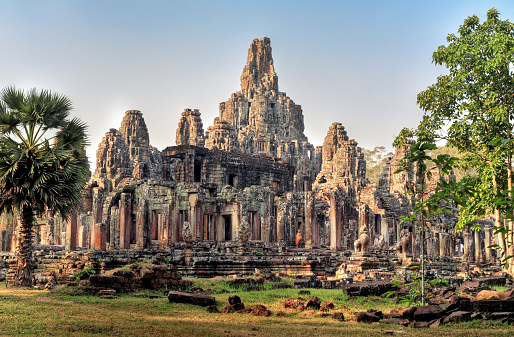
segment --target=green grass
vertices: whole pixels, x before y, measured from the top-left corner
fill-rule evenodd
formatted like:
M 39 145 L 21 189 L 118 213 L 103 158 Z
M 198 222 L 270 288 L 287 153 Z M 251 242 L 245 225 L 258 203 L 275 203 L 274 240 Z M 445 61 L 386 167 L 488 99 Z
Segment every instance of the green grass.
M 203 307 L 183 304 L 171 303 L 165 298 L 148 299 L 149 291 L 144 291 L 136 295 L 122 295 L 115 299 L 105 299 L 93 296 L 86 296 L 74 290 L 43 291 L 2 288 L 0 292 L 0 336 L 20 335 L 33 336 L 170 336 L 310 336 L 381 336 L 392 331 L 394 335 L 415 336 L 514 336 L 514 326 L 483 324 L 476 322 L 454 325 L 446 325 L 436 329 L 417 330 L 398 326 L 379 324 L 375 325 L 361 324 L 353 322 L 340 322 L 329 317 L 321 317 L 318 311 L 308 310 L 300 312 L 283 308 L 280 303 L 289 297 L 298 297 L 298 290 L 292 289 L 245 292 L 237 290 L 232 293 L 215 294 L 218 308 L 228 305 L 228 297 L 234 294 L 241 297 L 246 306 L 254 304 L 263 304 L 275 313 L 280 310 L 286 313 L 286 317 L 258 317 L 247 314 L 208 314 Z M 350 309 L 342 311 L 347 318 L 351 317 L 355 311 L 373 308 L 388 312 L 394 305 L 390 299 L 374 298 L 361 298 L 351 299 L 337 290 L 311 289 L 311 295 L 316 296 L 322 301 L 333 301 L 338 308 L 342 303 Z M 196 280 L 199 284 L 210 280 Z
M 493 286 L 492 288 L 497 291 L 499 292 L 503 292 L 509 289 L 510 288 L 508 288 L 504 286 Z

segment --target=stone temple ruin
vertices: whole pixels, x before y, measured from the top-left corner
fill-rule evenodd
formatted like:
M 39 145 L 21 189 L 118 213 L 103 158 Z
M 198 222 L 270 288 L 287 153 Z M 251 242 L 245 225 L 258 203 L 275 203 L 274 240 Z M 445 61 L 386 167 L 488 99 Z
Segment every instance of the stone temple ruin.
M 251 42 L 246 65 L 241 76 L 241 89 L 219 105 L 219 115 L 205 131 L 199 110 L 183 110 L 176 134 L 176 144 L 161 151 L 151 146 L 149 134 L 142 113 L 136 110 L 127 111 L 119 129 L 109 129 L 96 151 L 96 168 L 86 189 L 83 206 L 64 224 L 60 218 L 49 216 L 38 219 L 36 226 L 36 247 L 58 252 L 60 247 L 73 251 L 95 250 L 114 257 L 139 251 L 165 251 L 187 274 L 203 276 L 253 272 L 255 267 L 321 276 L 333 275 L 339 265 L 338 275 L 345 277 L 374 270 L 376 278 L 391 276 L 392 268 L 414 264 L 420 255 L 420 225 L 400 225 L 400 217 L 408 215 L 412 208 L 409 197 L 405 193 L 414 182 L 413 173 L 395 173 L 411 143 L 397 149 L 385 168 L 377 186 L 366 179 L 366 162 L 362 151 L 340 123 L 332 123 L 321 147 L 310 144 L 304 133 L 305 128 L 302 108 L 283 92 L 279 91 L 278 78 L 274 68 L 269 37 Z M 439 272 L 458 270 L 470 264 L 493 265 L 497 260 L 495 251 L 487 248 L 494 240 L 492 222 L 479 222 L 480 231 L 465 230 L 455 234 L 456 211 L 449 206 L 452 212 L 427 222 L 426 252 L 429 260 Z M 18 222 L 15 217 L 4 216 L 0 225 L 0 251 L 15 251 Z M 437 179 L 455 179 L 433 171 L 432 184 L 437 184 Z

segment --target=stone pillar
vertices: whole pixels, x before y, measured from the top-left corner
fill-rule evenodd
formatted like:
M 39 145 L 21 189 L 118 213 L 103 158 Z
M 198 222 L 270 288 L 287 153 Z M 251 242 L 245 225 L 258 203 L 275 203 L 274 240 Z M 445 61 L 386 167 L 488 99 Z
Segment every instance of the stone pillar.
M 463 241 L 463 260 L 467 260 L 465 261 L 468 262 L 471 260 L 470 243 L 470 235 L 467 228 L 466 227 L 463 231 L 462 235 Z
M 94 230 L 93 232 L 95 236 L 94 238 L 94 242 L 95 244 L 93 248 L 96 250 L 106 250 L 106 226 L 102 223 L 96 223 L 94 226 Z
M 313 238 L 313 230 L 316 222 L 314 204 L 315 206 L 313 194 L 312 192 L 305 192 L 305 208 L 304 206 L 305 212 L 305 248 L 311 249 L 315 246 Z
M 71 215 L 69 220 L 66 221 L 66 250 L 76 250 L 77 246 L 77 223 L 78 211 L 74 210 Z
M 152 209 L 151 216 L 151 217 L 149 225 L 150 226 L 149 231 L 149 238 L 151 240 L 149 241 L 158 239 L 158 215 L 157 211 L 153 210 Z
M 225 238 L 224 218 L 223 216 L 224 215 L 218 214 L 217 224 L 217 228 L 216 232 L 217 236 L 217 242 L 223 242 Z
M 492 244 L 491 239 L 491 229 L 487 227 L 484 227 L 485 241 L 485 262 L 493 262 L 491 258 L 491 248 L 487 248 Z
M 122 193 L 120 197 L 119 205 L 120 213 L 120 249 L 130 249 L 130 231 L 132 222 L 132 218 L 131 214 L 132 210 L 132 199 L 131 194 L 127 193 Z
M 455 238 L 454 234 L 449 234 L 448 237 L 448 243 L 449 247 L 448 252 L 448 256 L 453 257 L 455 254 L 455 250 L 456 246 L 455 242 Z
M 103 196 L 97 187 L 93 192 L 93 213 L 92 211 L 93 216 L 91 230 L 91 247 L 96 250 L 98 245 L 95 241 L 100 235 L 95 232 L 97 228 L 95 225 L 102 222 L 103 202 Z
M 475 261 L 478 262 L 482 262 L 481 255 L 481 238 L 479 229 L 474 231 L 475 255 Z
M 195 152 L 193 149 L 192 151 L 188 151 L 185 156 L 185 182 L 188 183 L 193 183 L 194 181 L 194 168 L 195 156 Z
M 138 210 L 136 216 L 136 249 L 141 250 L 145 248 L 148 244 L 148 201 L 145 199 L 140 199 Z
M 330 220 L 331 228 L 330 243 L 330 247 L 331 251 L 336 251 L 340 250 L 341 244 L 341 218 L 336 199 L 334 194 L 331 194 L 330 199 Z
M 445 236 L 443 232 L 440 232 L 439 235 L 439 256 L 445 256 Z
M 389 238 L 389 228 L 388 219 L 383 217 L 381 217 L 381 233 L 383 236 L 386 247 L 390 245 Z
M 171 239 L 172 243 L 174 243 L 178 242 L 179 238 L 178 232 L 179 224 L 179 213 L 175 206 L 174 208 L 173 206 L 171 213 L 171 221 L 170 225 L 171 235 Z
M 280 242 L 284 242 L 285 238 L 285 221 L 284 217 L 285 215 L 283 211 L 280 209 L 283 207 L 280 207 L 284 201 L 282 201 L 279 206 L 278 208 L 277 217 L 277 241 Z

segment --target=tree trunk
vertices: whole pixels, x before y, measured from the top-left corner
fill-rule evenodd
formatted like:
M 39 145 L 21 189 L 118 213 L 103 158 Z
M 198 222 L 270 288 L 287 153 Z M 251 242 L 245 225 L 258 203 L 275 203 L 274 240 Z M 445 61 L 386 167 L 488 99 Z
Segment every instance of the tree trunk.
M 509 232 L 507 234 L 507 244 L 508 256 L 514 256 L 514 221 L 510 220 L 508 222 L 508 228 Z M 508 155 L 508 187 L 510 199 L 510 203 L 514 199 L 513 184 L 512 161 L 512 157 L 510 153 Z M 508 270 L 509 274 L 514 275 L 514 262 L 512 257 L 507 262 L 509 266 Z
M 33 253 L 32 236 L 33 224 L 34 218 L 32 206 L 24 205 L 21 211 L 21 222 L 19 246 L 17 254 L 18 260 L 16 273 L 14 277 L 14 286 L 23 287 L 32 287 L 32 278 L 33 278 L 31 266 L 32 262 L 32 253 Z
M 500 231 L 497 235 L 498 243 L 500 254 L 497 255 L 500 259 L 500 263 L 502 263 L 504 258 L 506 257 L 506 246 L 505 235 L 501 232 Z M 501 212 L 499 208 L 500 207 L 496 207 L 495 212 L 495 222 L 494 224 L 495 230 L 499 229 L 499 228 L 503 227 L 501 216 Z M 493 186 L 496 193 L 498 190 L 498 183 L 496 174 L 493 174 Z

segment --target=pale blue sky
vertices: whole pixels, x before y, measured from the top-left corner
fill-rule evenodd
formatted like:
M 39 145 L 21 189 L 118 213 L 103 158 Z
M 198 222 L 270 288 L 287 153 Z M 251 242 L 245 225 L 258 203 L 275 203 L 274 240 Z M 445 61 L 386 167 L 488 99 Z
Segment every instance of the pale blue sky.
M 416 95 L 434 81 L 445 70 L 430 63 L 432 54 L 445 40 L 448 33 L 454 33 L 466 17 L 476 14 L 483 20 L 488 9 L 495 7 L 500 11 L 502 19 L 514 20 L 514 1 L 393 1 L 120 1 L 50 1 L 0 0 L 0 44 L 2 51 L 0 58 L 0 87 L 11 85 L 24 88 L 33 87 L 51 89 L 67 95 L 74 101 L 74 114 L 90 124 L 91 146 L 88 152 L 94 169 L 94 154 L 103 135 L 111 128 L 119 128 L 125 110 L 141 109 L 150 132 L 150 143 L 161 150 L 175 143 L 175 134 L 180 115 L 184 108 L 200 109 L 205 130 L 218 114 L 218 105 L 239 89 L 239 78 L 246 61 L 248 47 L 254 38 L 270 37 L 280 90 L 285 92 L 298 104 L 302 105 L 305 118 L 306 134 L 313 145 L 321 145 L 330 125 L 334 122 L 342 122 L 351 138 L 356 139 L 360 146 L 369 148 L 382 144 L 390 148 L 395 135 L 405 126 L 414 127 L 423 115 L 416 105 Z

